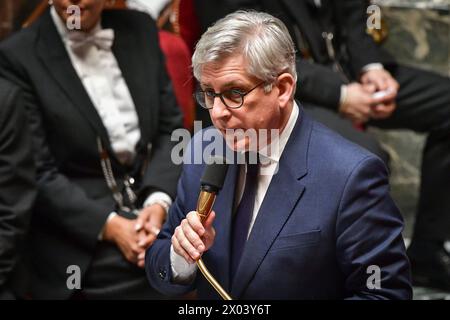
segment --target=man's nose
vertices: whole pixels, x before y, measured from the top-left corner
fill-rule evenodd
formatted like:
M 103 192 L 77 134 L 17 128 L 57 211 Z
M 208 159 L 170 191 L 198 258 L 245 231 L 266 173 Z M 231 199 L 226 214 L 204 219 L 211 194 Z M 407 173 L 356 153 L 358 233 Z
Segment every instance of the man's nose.
M 211 114 L 212 117 L 216 119 L 220 119 L 225 117 L 229 117 L 230 116 L 230 112 L 229 108 L 225 105 L 220 97 L 215 97 L 214 101 L 213 102 L 213 106 L 210 110 Z

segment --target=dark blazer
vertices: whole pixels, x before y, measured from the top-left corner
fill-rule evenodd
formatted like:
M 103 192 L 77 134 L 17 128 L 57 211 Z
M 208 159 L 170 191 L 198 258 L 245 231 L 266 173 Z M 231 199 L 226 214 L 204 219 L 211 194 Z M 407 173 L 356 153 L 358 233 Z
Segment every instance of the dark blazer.
M 18 88 L 0 78 L 0 299 L 14 296 L 12 292 L 16 283 L 13 278 L 18 269 L 18 261 L 22 255 L 24 238 L 28 229 L 32 208 L 36 195 L 35 168 L 31 148 L 31 137 L 26 116 L 23 107 L 23 101 Z
M 115 38 L 112 49 L 135 104 L 142 136 L 137 147 L 137 153 L 144 156 L 131 167 L 123 167 L 114 155 L 107 132 L 99 116 L 74 68 L 48 11 L 35 23 L 0 44 L 0 73 L 20 86 L 24 92 L 25 105 L 32 122 L 34 152 L 37 160 L 39 193 L 33 221 L 33 256 L 34 278 L 33 295 L 44 298 L 67 297 L 72 293 L 66 288 L 67 266 L 78 265 L 84 275 L 92 265 L 92 256 L 98 257 L 101 245 L 121 257 L 117 248 L 112 248 L 103 243 L 99 246 L 97 238 L 108 216 L 115 208 L 113 198 L 103 176 L 97 144 L 98 136 L 106 147 L 111 158 L 113 170 L 117 179 L 127 174 L 134 174 L 137 181 L 139 201 L 143 200 L 153 191 L 163 191 L 174 197 L 180 169 L 171 162 L 170 154 L 173 143 L 169 140 L 173 130 L 182 126 L 182 116 L 175 99 L 158 43 L 157 27 L 147 14 L 127 10 L 123 11 L 104 11 L 102 19 L 102 27 L 115 29 Z M 150 143 L 152 147 L 150 155 L 147 150 Z M 128 266 L 122 257 L 120 262 Z
M 370 153 L 351 143 L 310 118 L 301 111 L 298 120 L 288 141 L 280 160 L 278 173 L 274 175 L 262 204 L 245 248 L 234 281 L 229 278 L 231 221 L 238 165 L 230 165 L 224 185 L 214 203 L 216 237 L 213 246 L 203 256 L 206 266 L 234 299 L 409 299 L 412 295 L 410 280 L 410 268 L 402 238 L 403 220 L 389 194 L 387 171 L 382 161 Z M 195 209 L 204 165 L 196 164 L 186 164 L 179 182 L 177 198 L 169 213 L 169 218 L 153 246 L 147 250 L 146 263 L 147 275 L 152 285 L 165 294 L 179 295 L 197 288 L 200 299 L 215 299 L 220 298 L 199 271 L 193 285 L 179 285 L 171 282 L 170 250 L 172 233 L 188 212 Z M 381 289 L 369 289 L 367 283 L 373 272 L 367 269 L 372 265 L 378 266 L 381 271 Z M 195 136 L 187 152 L 203 150 L 207 143 L 200 140 L 204 131 Z
M 297 96 L 301 101 L 310 103 L 336 110 L 339 104 L 340 92 L 341 85 L 347 80 L 331 69 L 331 62 L 328 55 L 322 32 L 334 32 L 333 44 L 340 64 L 350 80 L 357 78 L 362 68 L 367 64 L 377 62 L 384 64 L 388 68 L 394 68 L 396 64 L 394 59 L 385 51 L 376 45 L 372 38 L 366 32 L 367 11 L 368 2 L 364 0 L 322 0 L 322 10 L 316 7 L 313 0 L 223 0 L 217 1 L 195 0 L 197 13 L 203 30 L 218 19 L 238 9 L 253 9 L 266 12 L 280 18 L 286 25 L 297 47 L 301 48 L 299 39 L 302 38 L 309 48 L 312 59 L 311 61 L 302 56 L 302 52 L 298 52 L 299 58 L 297 62 L 298 77 Z

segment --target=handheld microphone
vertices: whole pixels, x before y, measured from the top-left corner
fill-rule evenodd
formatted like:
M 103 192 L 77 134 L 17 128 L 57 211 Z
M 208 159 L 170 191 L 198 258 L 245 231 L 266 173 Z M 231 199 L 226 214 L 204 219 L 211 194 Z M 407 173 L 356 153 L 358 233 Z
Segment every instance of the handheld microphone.
M 203 225 L 211 211 L 217 195 L 223 186 L 228 167 L 224 158 L 220 157 L 216 157 L 212 159 L 211 164 L 207 164 L 205 169 L 201 178 L 201 190 L 198 198 L 197 207 L 197 212 Z M 204 276 L 208 281 L 224 300 L 232 300 L 231 296 L 225 291 L 214 277 L 209 271 L 201 258 L 197 262 L 198 267 Z
M 228 167 L 226 160 L 220 157 L 216 157 L 212 159 L 212 163 L 207 165 L 204 170 L 203 174 L 201 178 L 201 190 L 198 198 L 197 207 L 196 211 L 197 211 L 200 217 L 202 223 L 204 223 L 210 213 L 217 195 L 223 186 L 227 171 Z

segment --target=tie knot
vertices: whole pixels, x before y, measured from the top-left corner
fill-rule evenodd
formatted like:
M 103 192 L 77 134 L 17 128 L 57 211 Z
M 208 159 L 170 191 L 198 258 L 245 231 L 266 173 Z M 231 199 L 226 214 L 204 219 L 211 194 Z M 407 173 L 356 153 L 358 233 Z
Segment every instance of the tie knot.
M 79 31 L 73 31 L 69 33 L 68 38 L 69 44 L 72 49 L 76 52 L 87 48 L 91 46 L 95 46 L 100 49 L 106 50 L 110 50 L 112 46 L 114 39 L 114 29 L 101 29 L 92 33 L 87 33 Z
M 257 164 L 253 163 L 254 164 L 246 164 L 246 169 L 245 167 L 246 173 L 245 171 L 246 179 L 246 186 L 248 183 L 253 184 L 257 184 L 259 173 L 260 166 L 256 163 Z

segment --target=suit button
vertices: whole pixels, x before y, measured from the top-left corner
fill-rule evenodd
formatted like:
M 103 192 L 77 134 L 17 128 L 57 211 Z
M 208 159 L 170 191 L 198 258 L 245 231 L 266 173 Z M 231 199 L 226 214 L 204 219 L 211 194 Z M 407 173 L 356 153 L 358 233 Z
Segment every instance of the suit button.
M 165 270 L 164 269 L 160 269 L 159 276 L 162 280 L 164 280 L 167 274 Z

